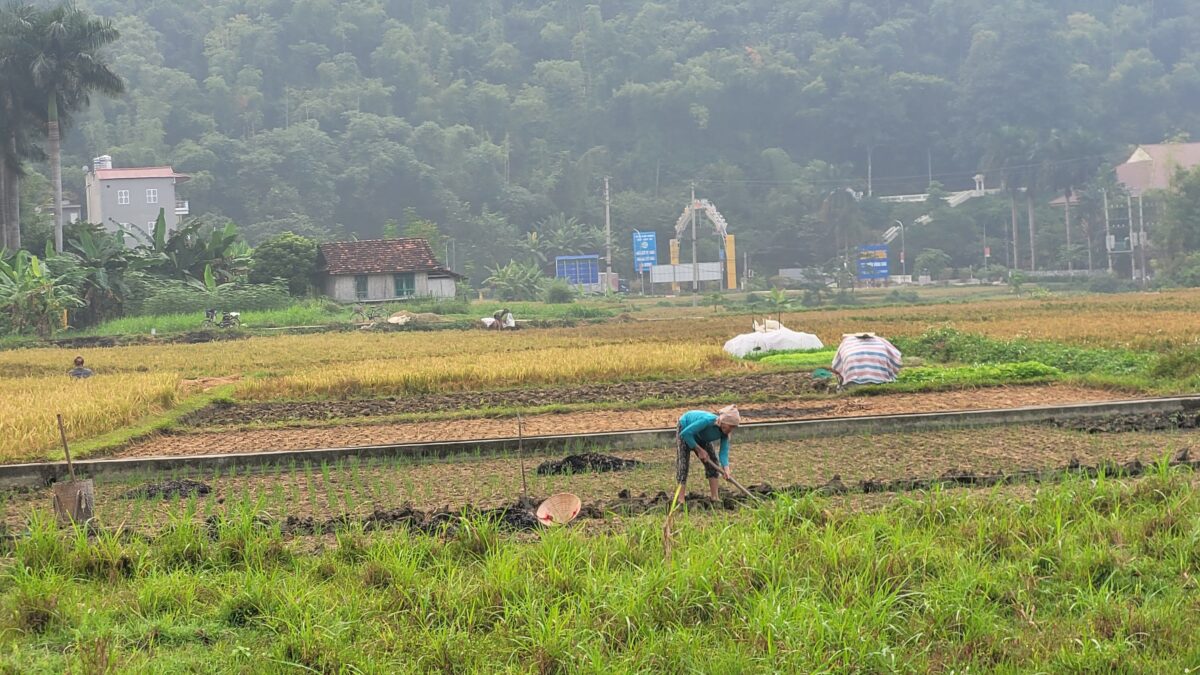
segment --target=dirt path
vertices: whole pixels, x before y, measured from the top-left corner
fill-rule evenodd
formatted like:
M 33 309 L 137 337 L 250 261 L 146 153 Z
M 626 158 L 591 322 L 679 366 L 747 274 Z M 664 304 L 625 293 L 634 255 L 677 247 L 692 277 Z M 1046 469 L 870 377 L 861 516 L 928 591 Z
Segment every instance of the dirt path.
M 188 434 L 155 437 L 118 453 L 117 457 L 171 456 L 337 447 L 399 443 L 512 437 L 516 435 L 516 420 L 510 419 L 466 419 L 430 422 L 374 425 L 350 425 L 330 428 L 257 430 Z M 977 390 L 842 398 L 833 400 L 781 402 L 741 406 L 744 416 L 749 421 L 834 417 L 999 408 L 1076 403 L 1120 399 L 1121 394 L 1063 385 L 991 388 Z M 652 410 L 604 411 L 538 415 L 524 418 L 524 434 L 531 436 L 671 427 L 687 408 L 672 407 Z

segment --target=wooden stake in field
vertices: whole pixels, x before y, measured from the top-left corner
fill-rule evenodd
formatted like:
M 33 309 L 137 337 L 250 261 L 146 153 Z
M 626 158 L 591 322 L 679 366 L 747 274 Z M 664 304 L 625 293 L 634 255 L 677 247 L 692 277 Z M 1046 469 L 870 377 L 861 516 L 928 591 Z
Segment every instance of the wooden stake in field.
M 683 488 L 682 484 L 677 486 L 664 523 L 663 537 L 664 557 L 669 564 L 672 556 L 674 539 L 673 520 Z
M 523 453 L 523 422 L 520 414 L 517 415 L 518 429 L 518 451 L 522 482 L 522 497 L 527 499 L 527 489 L 526 476 Z
M 94 482 L 90 479 L 80 481 L 76 478 L 65 432 L 62 415 L 58 413 L 57 422 L 67 463 L 70 482 L 56 483 L 52 486 L 54 508 L 59 524 L 69 525 L 75 522 L 88 523 L 94 516 Z

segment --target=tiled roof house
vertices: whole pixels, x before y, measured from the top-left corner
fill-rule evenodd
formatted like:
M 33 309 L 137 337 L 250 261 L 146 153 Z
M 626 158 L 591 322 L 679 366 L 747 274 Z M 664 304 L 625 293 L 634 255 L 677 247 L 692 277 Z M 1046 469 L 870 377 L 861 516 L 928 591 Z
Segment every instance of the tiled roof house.
M 416 238 L 400 238 L 323 243 L 319 247 L 322 285 L 326 294 L 340 302 L 372 302 L 418 297 L 453 298 L 456 293 L 456 282 L 461 276 L 443 266 L 437 259 L 427 240 Z

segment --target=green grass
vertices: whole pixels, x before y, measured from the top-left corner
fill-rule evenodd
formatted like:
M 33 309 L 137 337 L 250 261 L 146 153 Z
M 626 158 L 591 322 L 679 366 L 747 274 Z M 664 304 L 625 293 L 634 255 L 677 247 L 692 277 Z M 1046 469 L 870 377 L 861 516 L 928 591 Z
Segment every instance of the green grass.
M 1062 370 L 1034 361 L 1026 361 L 1017 363 L 985 364 L 951 367 L 924 366 L 902 369 L 897 379 L 901 384 L 916 384 L 949 385 L 969 387 L 1010 383 L 1024 383 L 1032 381 L 1047 381 L 1059 379 L 1063 376 Z
M 86 336 L 147 335 L 154 329 L 160 334 L 176 333 L 200 330 L 204 317 L 203 313 L 189 313 L 168 315 L 127 317 L 110 321 L 96 327 L 75 334 Z M 350 311 L 331 313 L 317 305 L 309 304 L 297 304 L 284 309 L 274 310 L 241 312 L 242 324 L 246 329 L 343 323 L 349 321 Z M 57 337 L 68 337 L 73 334 L 63 333 Z
M 936 328 L 928 331 L 916 338 L 898 338 L 893 342 L 906 354 L 944 363 L 991 364 L 1036 361 L 1067 373 L 1115 376 L 1136 376 L 1148 374 L 1159 357 L 1155 354 L 1124 349 L 1087 348 L 1065 345 L 1057 342 L 1022 339 L 1001 340 L 948 328 Z
M 794 350 L 770 352 L 748 355 L 745 360 L 757 361 L 773 365 L 800 368 L 829 367 L 836 353 L 836 348 L 827 348 L 814 350 Z
M 472 322 L 491 314 L 502 305 L 510 308 L 518 319 L 553 321 L 605 318 L 616 314 L 621 307 L 611 302 L 587 301 L 558 305 L 549 305 L 542 303 L 502 303 L 495 301 L 469 303 L 458 301 L 441 302 L 421 301 L 410 303 L 397 302 L 384 305 L 386 313 L 404 310 L 420 313 L 438 313 L 444 321 Z M 349 305 L 330 312 L 324 303 L 304 301 L 283 309 L 263 311 L 246 311 L 241 313 L 242 326 L 248 330 L 258 329 L 303 326 L 320 326 L 351 323 L 352 309 Z M 60 333 L 55 337 L 94 336 L 148 335 L 153 328 L 160 335 L 200 330 L 205 315 L 198 313 L 126 317 L 109 321 L 92 328 L 70 333 Z M 32 339 L 14 340 L 13 346 Z
M 256 504 L 248 503 L 209 534 L 184 507 L 156 540 L 59 532 L 45 517 L 35 518 L 29 535 L 13 543 L 12 562 L 0 574 L 0 666 L 16 672 L 413 672 L 912 672 L 1181 672 L 1200 661 L 1200 648 L 1190 635 L 1200 616 L 1195 587 L 1200 571 L 1200 509 L 1189 472 L 1163 468 L 1138 481 L 1067 479 L 1059 485 L 978 493 L 938 491 L 895 499 L 879 511 L 863 513 L 817 497 L 783 498 L 761 509 L 714 516 L 679 517 L 673 563 L 662 559 L 660 516 L 635 519 L 606 534 L 589 535 L 579 529 L 548 530 L 528 542 L 503 534 L 492 522 L 466 522 L 447 538 L 347 529 L 319 553 L 256 521 Z

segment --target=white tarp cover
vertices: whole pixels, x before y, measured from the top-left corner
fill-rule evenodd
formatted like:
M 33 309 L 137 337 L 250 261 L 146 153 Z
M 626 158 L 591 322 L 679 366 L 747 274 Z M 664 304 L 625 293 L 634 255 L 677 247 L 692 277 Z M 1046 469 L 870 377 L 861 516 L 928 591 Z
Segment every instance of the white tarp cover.
M 736 336 L 725 343 L 724 350 L 731 355 L 741 358 L 753 353 L 760 352 L 811 349 L 820 349 L 825 347 L 816 335 L 791 330 L 785 327 L 781 327 L 777 329 L 758 332 L 753 332 Z

